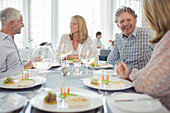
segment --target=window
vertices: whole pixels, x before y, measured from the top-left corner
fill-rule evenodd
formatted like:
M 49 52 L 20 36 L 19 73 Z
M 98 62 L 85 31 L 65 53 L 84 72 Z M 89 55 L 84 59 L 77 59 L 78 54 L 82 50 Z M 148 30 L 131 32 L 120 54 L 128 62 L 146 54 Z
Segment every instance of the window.
M 30 4 L 30 31 L 29 38 L 30 36 L 33 40 L 33 46 L 39 45 L 40 43 L 45 42 L 51 42 L 51 23 L 52 25 L 51 20 L 51 0 L 29 0 L 31 1 Z
M 92 38 L 94 38 L 97 31 L 100 30 L 101 30 L 100 21 L 100 0 L 59 0 L 59 21 L 58 25 L 59 31 L 59 40 L 63 34 L 69 34 L 70 32 L 70 21 L 71 17 L 75 15 L 79 15 L 83 17 L 85 20 L 87 25 L 89 36 Z
M 1 0 L 0 6 L 0 10 L 4 9 L 8 7 L 12 7 L 17 9 L 21 11 L 22 13 L 22 0 L 16 0 L 18 1 L 14 0 Z M 15 42 L 16 42 L 18 47 L 21 48 L 19 47 L 23 47 L 23 39 L 24 41 L 23 34 L 23 30 L 22 28 L 21 34 L 19 34 L 15 35 Z M 1 28 L 1 22 L 0 24 L 0 30 Z
M 142 14 L 141 7 L 142 5 L 141 0 L 118 0 L 113 2 L 114 6 L 114 10 L 113 8 L 114 13 L 112 14 L 115 14 L 117 9 L 122 6 L 125 6 L 130 7 L 134 10 L 138 17 L 137 18 L 137 22 L 136 26 L 139 27 L 141 27 L 142 19 Z M 117 26 L 117 24 L 113 21 L 113 25 L 114 33 L 113 31 L 114 34 L 122 32 L 121 31 Z M 113 20 L 115 18 L 115 15 L 113 15 Z M 114 35 L 113 36 L 114 38 Z
M 76 15 L 80 15 L 84 17 L 85 18 L 88 29 L 89 35 L 92 39 L 95 38 L 95 35 L 97 31 L 101 31 L 102 33 L 102 37 L 101 39 L 104 45 L 108 46 L 109 44 L 108 40 L 113 40 L 114 36 L 114 34 L 118 32 L 119 33 L 121 32 L 117 26 L 114 22 L 114 15 L 116 11 L 116 9 L 123 5 L 128 6 L 135 10 L 138 16 L 137 21 L 137 27 L 141 27 L 142 20 L 141 5 L 141 0 L 0 0 L 0 10 L 5 8 L 8 7 L 13 7 L 20 10 L 22 13 L 24 17 L 24 22 L 25 26 L 22 30 L 22 34 L 16 35 L 15 37 L 15 41 L 19 49 L 20 48 L 26 48 L 24 47 L 28 45 L 28 39 L 29 37 L 33 39 L 33 46 L 38 45 L 42 42 L 51 42 L 55 45 L 59 42 L 62 35 L 70 33 L 70 20 L 72 16 Z M 56 4 L 52 3 L 56 2 Z

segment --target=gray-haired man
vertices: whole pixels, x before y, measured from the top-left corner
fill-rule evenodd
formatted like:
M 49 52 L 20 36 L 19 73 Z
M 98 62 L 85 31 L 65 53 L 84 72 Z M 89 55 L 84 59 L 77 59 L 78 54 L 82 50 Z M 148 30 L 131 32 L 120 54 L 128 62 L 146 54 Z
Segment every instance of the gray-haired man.
M 121 29 L 122 33 L 119 34 L 115 40 L 114 43 L 113 49 L 109 55 L 107 61 L 107 63 L 115 65 L 119 59 L 125 63 L 126 64 L 127 64 L 131 72 L 133 68 L 142 69 L 148 62 L 150 60 L 153 49 L 153 45 L 149 42 L 149 40 L 152 36 L 152 31 L 148 29 L 145 29 L 137 27 L 136 28 L 137 16 L 133 10 L 129 7 L 122 6 L 124 7 L 119 8 L 116 13 L 115 16 L 115 23 L 117 23 L 117 26 Z
M 21 32 L 21 28 L 24 27 L 23 20 L 23 18 L 19 10 L 12 8 L 6 8 L 0 12 L 0 18 L 2 26 L 2 28 L 0 32 L 0 53 L 1 51 L 0 58 L 0 78 L 7 76 L 11 76 L 16 75 L 20 73 L 21 73 L 22 68 L 23 68 L 22 64 L 17 47 L 14 41 L 14 35 L 16 34 L 20 34 Z M 25 68 L 32 68 L 33 66 L 31 61 L 29 62 L 23 67 Z

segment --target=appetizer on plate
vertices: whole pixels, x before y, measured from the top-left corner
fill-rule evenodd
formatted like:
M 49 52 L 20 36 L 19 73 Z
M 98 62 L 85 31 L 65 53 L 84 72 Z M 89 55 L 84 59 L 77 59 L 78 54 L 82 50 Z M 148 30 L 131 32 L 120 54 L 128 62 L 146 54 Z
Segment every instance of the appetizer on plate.
M 47 104 L 57 104 L 56 95 L 56 94 L 51 93 L 53 92 L 48 92 L 48 94 L 44 99 L 44 103 Z
M 118 88 L 125 87 L 125 85 L 124 81 L 116 80 L 112 80 L 114 79 L 109 80 L 109 74 L 105 79 L 103 75 L 101 79 L 101 76 L 100 78 L 98 77 L 94 78 L 96 77 L 92 78 L 91 79 L 90 85 L 92 85 L 98 87 L 114 88 Z
M 83 96 L 70 96 L 72 97 L 68 97 L 66 100 L 67 103 L 69 108 L 80 107 L 90 106 L 90 102 L 89 99 L 88 99 Z
M 73 94 L 69 93 L 69 89 L 67 93 L 64 91 L 64 93 L 62 92 L 60 93 L 49 91 L 47 96 L 45 96 L 44 101 L 45 104 L 53 105 L 56 104 L 60 106 L 59 104 L 63 104 L 61 102 L 63 101 L 64 102 L 63 106 L 64 105 L 69 108 L 84 107 L 89 106 L 90 104 L 89 98 L 88 100 L 86 97 L 85 97 L 81 95 Z
M 14 84 L 13 78 L 9 77 L 7 77 L 7 78 L 4 82 L 5 85 L 9 85 Z
M 64 92 L 63 92 L 63 88 L 61 86 L 60 91 L 62 92 L 60 94 L 59 97 L 63 99 L 66 99 L 67 97 L 71 97 L 71 96 L 77 96 L 76 94 L 72 94 L 70 93 L 70 88 L 67 89 L 67 92 L 64 90 Z M 65 89 L 65 88 L 64 88 Z
M 92 78 L 91 80 L 91 84 L 97 86 L 101 85 L 99 83 L 99 79 L 95 78 Z
M 80 60 L 78 59 L 69 58 L 68 57 L 67 62 L 71 63 L 80 62 Z
M 100 67 L 100 65 L 98 64 L 93 63 L 89 66 L 92 67 Z
M 7 78 L 4 82 L 4 85 L 7 85 L 17 87 L 21 87 L 30 86 L 36 83 L 35 82 L 33 79 L 29 79 L 29 76 L 25 76 L 25 80 L 22 75 L 22 79 L 18 81 L 13 79 L 14 78 L 8 77 Z

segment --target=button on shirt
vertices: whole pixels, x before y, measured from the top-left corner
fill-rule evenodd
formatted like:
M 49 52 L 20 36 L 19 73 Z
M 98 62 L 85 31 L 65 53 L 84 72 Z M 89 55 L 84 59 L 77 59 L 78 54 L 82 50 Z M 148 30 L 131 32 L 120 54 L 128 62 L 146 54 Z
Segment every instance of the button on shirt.
M 133 68 L 141 69 L 142 68 L 147 64 L 151 57 L 152 51 L 154 46 L 148 40 L 152 38 L 153 32 L 151 30 L 147 29 L 140 28 L 136 27 L 134 31 L 126 38 L 122 33 L 119 34 L 115 40 L 114 43 L 113 49 L 109 55 L 107 61 L 107 63 L 115 65 L 117 61 L 118 60 L 120 59 L 122 61 L 129 67 L 130 71 L 131 72 Z
M 18 75 L 17 74 L 21 73 L 22 65 L 22 64 L 19 54 L 17 47 L 14 41 L 11 36 L 4 33 L 0 32 L 0 78 L 8 76 Z

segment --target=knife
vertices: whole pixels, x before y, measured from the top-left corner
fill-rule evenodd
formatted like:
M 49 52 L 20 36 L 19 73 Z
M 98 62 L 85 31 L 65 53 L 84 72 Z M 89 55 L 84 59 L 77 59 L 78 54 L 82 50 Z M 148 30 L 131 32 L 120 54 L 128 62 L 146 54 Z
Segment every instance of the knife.
M 114 100 L 114 102 L 124 102 L 137 101 L 142 101 L 153 100 L 157 101 L 155 100 L 159 100 L 159 98 L 135 98 L 133 99 L 126 99 L 118 100 Z

